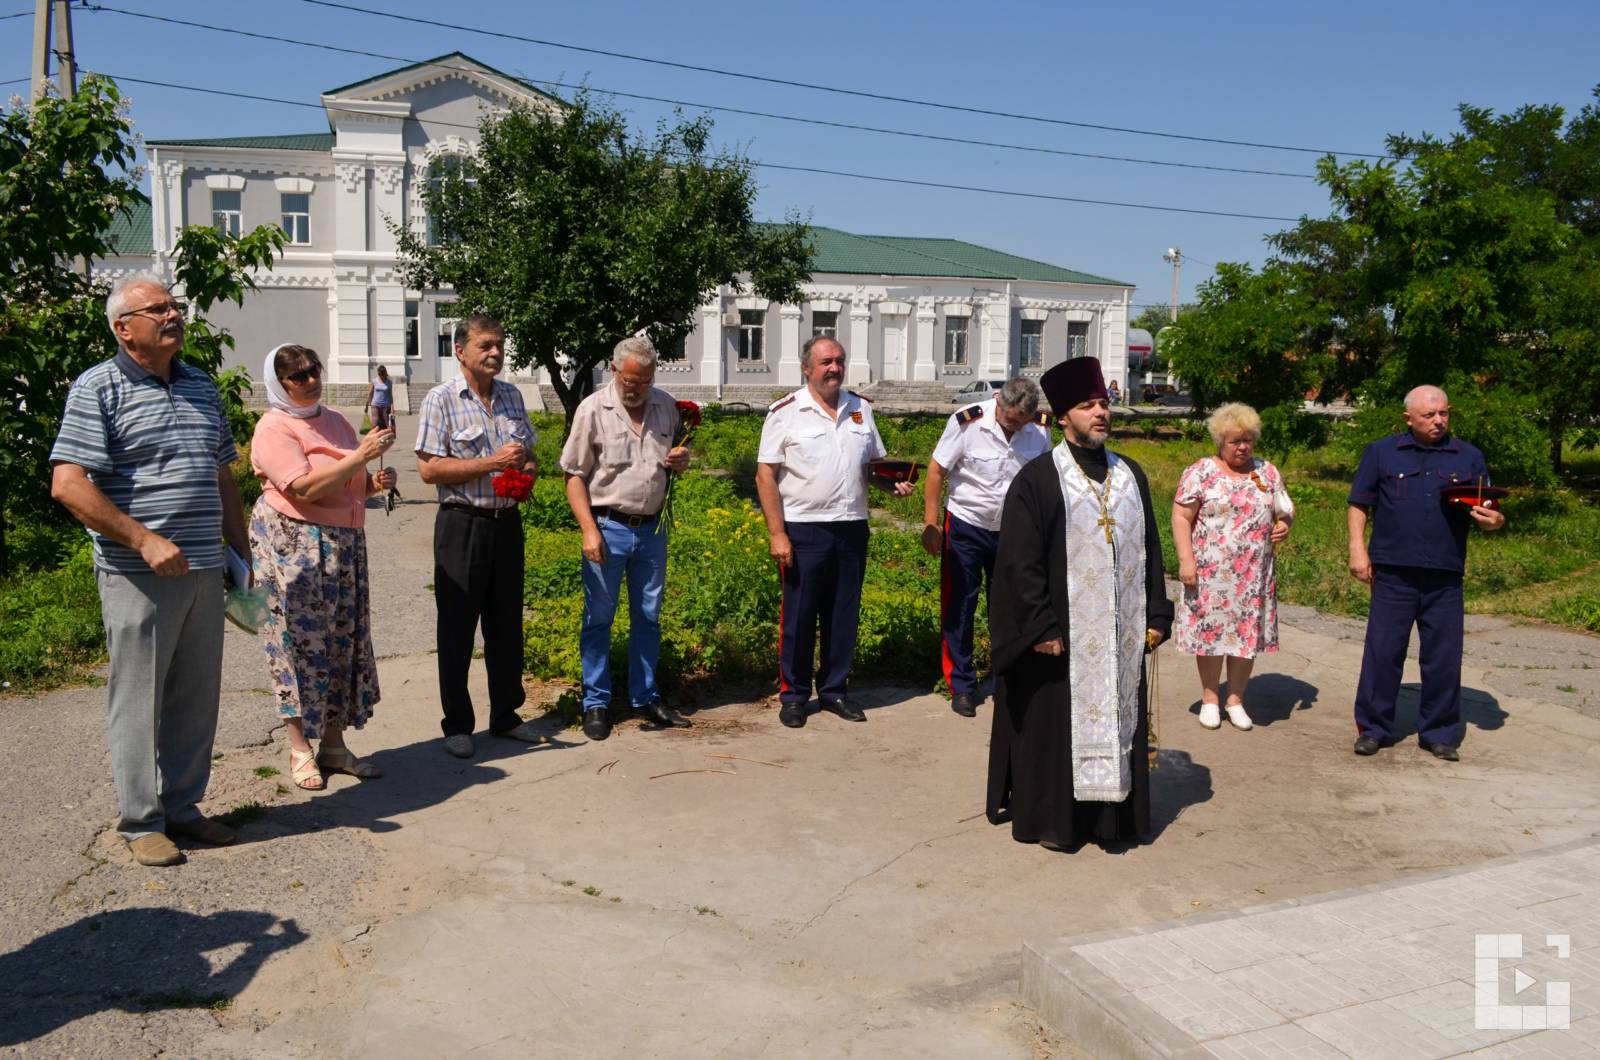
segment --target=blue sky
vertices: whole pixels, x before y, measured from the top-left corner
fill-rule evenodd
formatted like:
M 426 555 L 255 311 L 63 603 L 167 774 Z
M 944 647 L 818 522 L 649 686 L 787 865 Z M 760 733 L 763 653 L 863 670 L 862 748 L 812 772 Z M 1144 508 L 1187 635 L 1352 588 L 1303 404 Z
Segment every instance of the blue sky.
M 590 2 L 554 4 L 353 0 L 356 4 L 567 43 L 884 94 L 1099 124 L 1339 151 L 1380 153 L 1387 132 L 1451 131 L 1460 101 L 1505 110 L 1530 102 L 1583 106 L 1600 77 L 1592 47 L 1600 35 L 1600 3 L 1557 0 L 1522 6 L 1466 2 L 1226 3 L 840 3 L 712 5 Z M 583 82 L 596 88 L 950 136 L 1158 160 L 1311 174 L 1314 154 L 1193 142 L 972 115 L 752 82 L 313 7 L 299 0 L 105 0 L 111 6 L 419 59 L 457 50 L 534 81 Z M 796 209 L 815 222 L 857 232 L 955 237 L 1134 283 L 1137 303 L 1166 302 L 1171 276 L 1161 252 L 1176 244 L 1192 259 L 1183 274 L 1184 297 L 1222 260 L 1260 262 L 1266 236 L 1286 223 L 1029 200 L 759 169 L 761 216 L 774 218 Z M 714 112 L 717 140 L 760 161 L 1094 199 L 1289 217 L 1327 212 L 1325 192 L 1311 180 L 1131 164 L 938 143 Z M 321 91 L 390 69 L 395 63 L 160 24 L 106 11 L 73 12 L 80 65 L 116 74 L 314 102 Z M 149 138 L 326 131 L 318 111 L 129 84 L 137 126 Z M 0 21 L 0 81 L 27 74 L 31 19 Z M 617 100 L 637 126 L 647 130 L 673 110 L 667 105 Z M 26 0 L 10 0 L 0 14 L 27 7 Z

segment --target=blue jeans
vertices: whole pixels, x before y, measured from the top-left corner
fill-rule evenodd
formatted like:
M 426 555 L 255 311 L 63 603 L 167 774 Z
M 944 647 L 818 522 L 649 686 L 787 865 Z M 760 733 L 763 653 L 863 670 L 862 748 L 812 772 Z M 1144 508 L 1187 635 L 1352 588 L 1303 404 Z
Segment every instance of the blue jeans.
M 605 544 L 605 559 L 600 564 L 584 560 L 582 575 L 585 605 L 580 641 L 584 710 L 609 707 L 611 695 L 610 651 L 611 631 L 623 578 L 626 574 L 630 613 L 630 629 L 628 653 L 630 699 L 633 706 L 642 707 L 661 697 L 655 683 L 660 645 L 659 619 L 667 562 L 667 534 L 657 532 L 658 521 L 653 519 L 636 528 L 602 517 L 597 521 Z

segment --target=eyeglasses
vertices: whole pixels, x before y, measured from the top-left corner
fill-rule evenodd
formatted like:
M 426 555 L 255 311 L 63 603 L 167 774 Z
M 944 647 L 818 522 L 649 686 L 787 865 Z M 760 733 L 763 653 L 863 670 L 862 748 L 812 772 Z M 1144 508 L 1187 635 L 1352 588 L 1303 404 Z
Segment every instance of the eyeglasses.
M 125 311 L 117 316 L 119 320 L 134 315 L 150 315 L 157 319 L 175 313 L 181 316 L 185 315 L 187 308 L 186 303 L 174 301 L 159 302 Z
M 322 368 L 320 364 L 313 362 L 301 370 L 288 374 L 284 377 L 285 381 L 292 382 L 298 384 L 303 384 L 314 378 L 320 378 Z

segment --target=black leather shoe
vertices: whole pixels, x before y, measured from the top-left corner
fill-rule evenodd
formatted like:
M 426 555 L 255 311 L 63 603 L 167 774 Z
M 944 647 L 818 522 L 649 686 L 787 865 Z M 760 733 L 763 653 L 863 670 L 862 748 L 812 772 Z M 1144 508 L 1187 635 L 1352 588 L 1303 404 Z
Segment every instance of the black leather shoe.
M 1444 761 L 1454 762 L 1459 761 L 1459 754 L 1457 748 L 1452 745 L 1419 741 L 1421 749 Z
M 976 704 L 972 695 L 964 693 L 958 693 L 952 696 L 951 706 L 953 711 L 959 715 L 970 718 L 976 715 Z
M 844 699 L 820 701 L 822 709 L 834 714 L 844 720 L 854 722 L 864 722 L 867 718 L 862 711 L 852 706 Z
M 1355 754 L 1361 756 L 1372 756 L 1381 748 L 1378 740 L 1372 737 L 1363 735 L 1356 739 L 1353 749 Z
M 590 708 L 584 712 L 583 731 L 590 740 L 597 741 L 604 741 L 610 736 L 611 726 L 607 708 Z
M 692 723 L 659 699 L 637 709 L 638 713 L 647 719 L 662 727 L 683 728 L 691 727 Z
M 806 702 L 785 702 L 780 706 L 779 718 L 783 725 L 793 728 L 799 728 L 805 726 L 807 717 Z

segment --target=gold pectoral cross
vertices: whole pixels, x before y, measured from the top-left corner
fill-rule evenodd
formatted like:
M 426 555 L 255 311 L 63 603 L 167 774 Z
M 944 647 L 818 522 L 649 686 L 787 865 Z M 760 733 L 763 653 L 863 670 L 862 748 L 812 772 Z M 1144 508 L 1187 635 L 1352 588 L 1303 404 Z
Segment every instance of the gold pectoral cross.
M 1109 514 L 1108 508 L 1103 506 L 1101 516 L 1097 521 L 1096 524 L 1104 529 L 1105 537 L 1107 544 L 1112 543 L 1113 539 L 1112 532 L 1112 528 L 1118 524 Z

